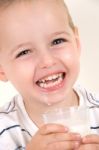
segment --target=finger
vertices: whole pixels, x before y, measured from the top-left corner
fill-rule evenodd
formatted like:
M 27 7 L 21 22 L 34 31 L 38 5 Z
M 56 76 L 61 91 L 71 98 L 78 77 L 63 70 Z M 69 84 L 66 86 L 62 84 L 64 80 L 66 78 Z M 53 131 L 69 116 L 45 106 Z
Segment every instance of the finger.
M 99 145 L 97 144 L 84 144 L 80 145 L 79 149 L 76 150 L 99 150 Z
M 94 135 L 89 135 L 84 137 L 82 140 L 83 143 L 87 144 L 88 143 L 95 144 L 99 144 L 99 135 L 92 134 Z
M 63 132 L 67 132 L 68 130 L 69 129 L 63 126 L 64 125 L 51 124 L 47 124 L 45 125 L 42 127 L 41 127 L 40 131 L 39 129 L 40 134 L 44 135 L 53 133 L 57 133 L 60 132 L 58 133 Z
M 80 134 L 75 133 L 71 133 L 67 132 L 69 133 L 56 133 L 48 135 L 47 135 L 46 139 L 47 138 L 48 143 L 58 142 L 65 141 L 76 141 L 81 142 L 82 138 L 81 138 Z
M 80 144 L 80 142 L 76 142 L 72 141 L 73 142 L 69 141 L 64 141 L 60 142 L 56 142 L 48 145 L 48 149 L 51 150 L 49 149 L 60 150 L 68 150 L 75 149 L 79 148 Z

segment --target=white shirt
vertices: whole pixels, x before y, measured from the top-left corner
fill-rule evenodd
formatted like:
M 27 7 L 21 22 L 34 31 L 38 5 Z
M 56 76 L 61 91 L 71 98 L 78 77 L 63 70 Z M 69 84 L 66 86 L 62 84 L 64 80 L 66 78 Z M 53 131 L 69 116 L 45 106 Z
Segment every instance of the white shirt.
M 32 121 L 29 117 L 25 109 L 23 100 L 21 96 L 19 95 L 18 95 L 14 97 L 13 100 L 0 109 L 0 150 L 24 150 L 27 144 L 31 139 L 38 129 L 37 127 Z M 83 106 L 93 107 L 90 112 L 91 115 L 90 116 L 91 122 L 90 127 L 93 133 L 99 134 L 99 97 L 98 97 L 91 93 L 87 91 L 83 88 L 79 86 L 76 86 L 74 89 L 77 93 L 79 97 L 79 105 L 81 106 L 85 105 Z

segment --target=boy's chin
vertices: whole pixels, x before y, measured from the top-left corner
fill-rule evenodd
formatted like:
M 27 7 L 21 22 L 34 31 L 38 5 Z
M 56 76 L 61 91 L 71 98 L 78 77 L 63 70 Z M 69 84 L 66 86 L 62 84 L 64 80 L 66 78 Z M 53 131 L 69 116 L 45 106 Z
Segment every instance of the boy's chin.
M 63 98 L 63 94 L 62 96 L 60 95 L 56 97 L 57 96 L 47 96 L 45 95 L 40 101 L 44 104 L 48 106 L 57 105 L 58 103 L 62 103 L 66 98 L 65 99 L 66 94 Z

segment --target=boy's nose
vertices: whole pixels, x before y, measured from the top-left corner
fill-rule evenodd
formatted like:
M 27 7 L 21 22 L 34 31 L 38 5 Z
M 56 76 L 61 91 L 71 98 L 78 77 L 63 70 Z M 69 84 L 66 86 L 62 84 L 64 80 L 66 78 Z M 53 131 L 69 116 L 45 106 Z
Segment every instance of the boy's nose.
M 43 53 L 41 57 L 40 56 L 39 66 L 41 69 L 45 68 L 49 68 L 56 64 L 56 59 L 53 55 L 53 54 L 46 52 L 47 53 Z

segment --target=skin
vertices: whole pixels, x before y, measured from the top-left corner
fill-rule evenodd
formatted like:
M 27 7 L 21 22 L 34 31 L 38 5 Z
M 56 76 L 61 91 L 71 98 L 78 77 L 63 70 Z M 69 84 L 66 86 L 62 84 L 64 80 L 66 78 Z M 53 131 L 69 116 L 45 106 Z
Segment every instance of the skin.
M 65 100 L 66 105 L 70 105 L 74 103 L 72 98 L 75 94 L 72 89 L 72 85 L 73 86 L 78 76 L 79 72 L 80 45 L 77 31 L 73 32 L 69 25 L 65 9 L 60 5 L 64 11 L 60 11 L 60 7 L 54 2 L 50 3 L 49 1 L 41 3 L 40 1 L 34 2 L 32 6 L 31 3 L 26 3 L 25 8 L 23 3 L 10 5 L 7 9 L 0 14 L 1 23 L 0 26 L 0 32 L 1 38 L 0 36 L 1 54 L 0 52 L 1 57 L 0 62 L 1 60 L 1 72 L 5 80 L 10 80 L 12 83 L 21 94 L 23 96 L 25 104 L 28 108 L 27 104 L 28 102 L 29 107 L 35 107 L 36 104 L 39 108 L 45 109 L 48 107 L 47 104 L 56 105 L 60 102 L 60 104 Z M 44 89 L 37 86 L 36 81 L 47 76 L 58 73 L 60 72 L 66 72 L 66 77 L 62 86 L 55 87 L 53 90 L 49 89 Z M 59 40 L 60 44 L 54 44 Z M 17 56 L 22 53 L 20 57 Z M 44 24 L 46 25 L 44 28 Z M 56 12 L 55 7 L 57 10 Z
M 75 133 L 70 133 L 68 128 L 64 127 L 60 125 L 56 125 L 52 124 L 44 125 L 41 120 L 40 115 L 47 110 L 51 110 L 57 107 L 69 106 L 78 105 L 79 101 L 78 97 L 72 88 L 77 78 L 79 73 L 80 59 L 80 44 L 77 29 L 73 31 L 69 25 L 68 20 L 65 9 L 60 1 L 47 0 L 42 2 L 38 0 L 33 2 L 25 2 L 15 3 L 7 8 L 1 11 L 0 16 L 0 75 L 2 80 L 5 81 L 9 80 L 16 88 L 20 92 L 23 97 L 26 110 L 31 119 L 38 125 L 39 129 L 30 142 L 27 146 L 26 150 L 32 150 L 34 146 L 36 150 L 69 150 L 76 149 L 83 150 L 88 148 L 88 146 L 90 150 L 93 145 L 93 150 L 97 150 L 95 149 L 99 141 L 99 137 L 95 135 L 93 136 L 89 136 L 86 140 L 81 138 L 79 134 Z M 48 76 L 59 73 L 65 72 L 65 78 L 62 84 L 57 85 L 50 88 L 40 88 L 36 83 L 38 80 L 43 79 Z

